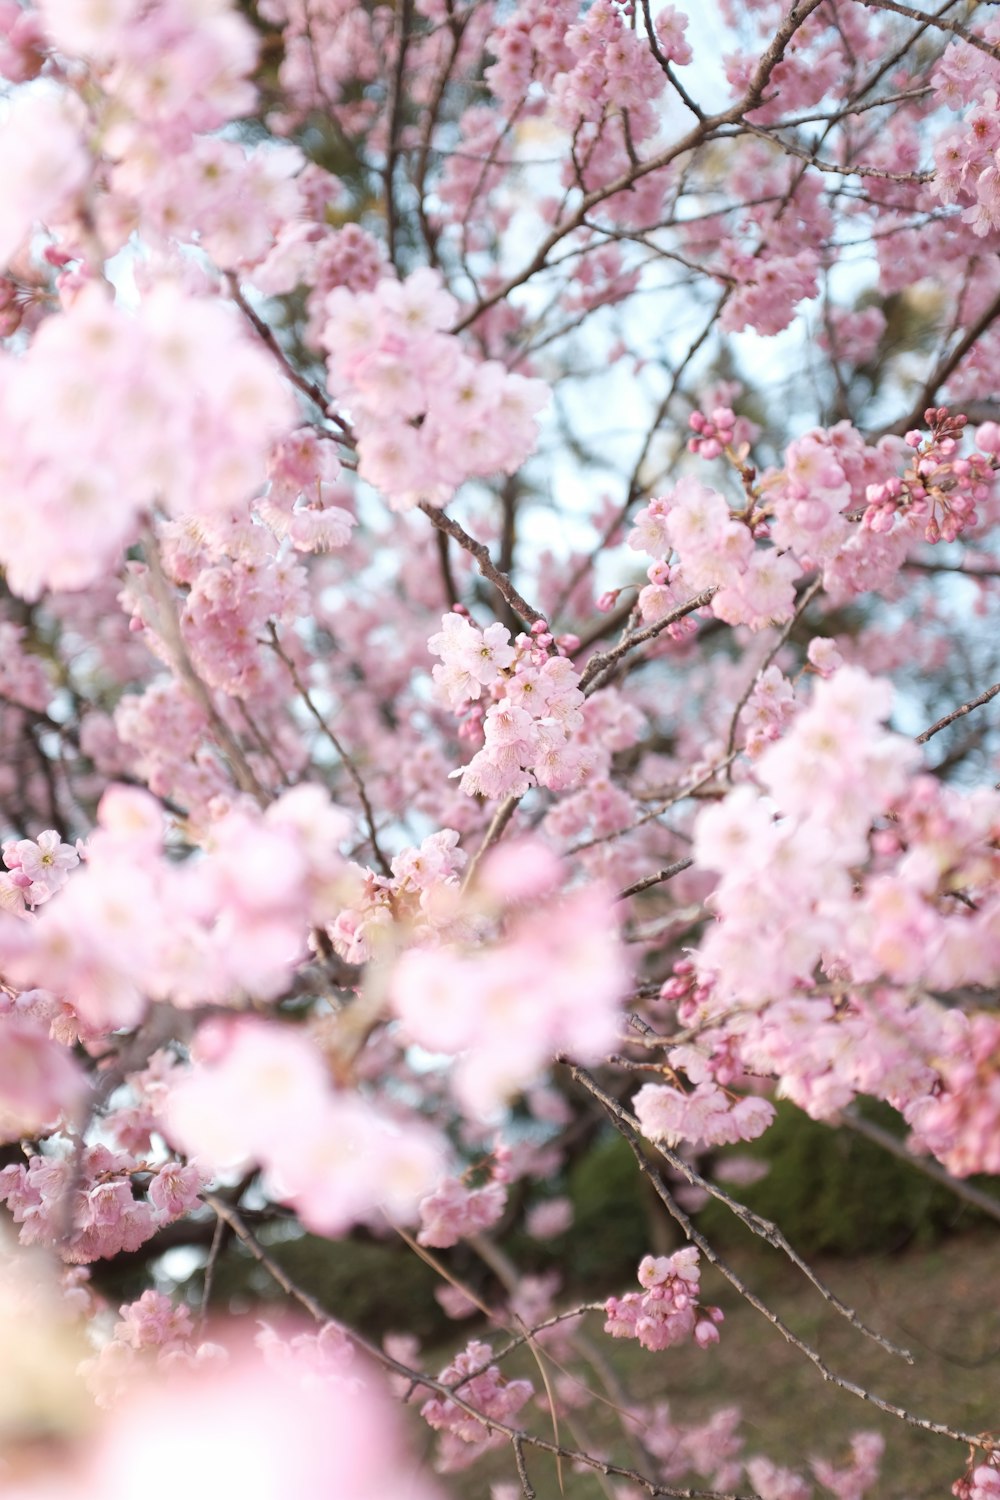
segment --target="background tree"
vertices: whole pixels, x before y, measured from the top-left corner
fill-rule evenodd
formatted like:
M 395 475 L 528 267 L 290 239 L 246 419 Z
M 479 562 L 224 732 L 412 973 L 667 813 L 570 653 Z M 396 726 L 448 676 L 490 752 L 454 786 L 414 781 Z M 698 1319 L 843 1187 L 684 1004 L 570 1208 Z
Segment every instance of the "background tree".
M 0 1191 L 21 1244 L 5 1253 L 0 1366 L 7 1491 L 22 1496 L 196 1493 L 479 1494 L 707 1494 L 802 1500 L 816 1483 L 846 1500 L 879 1484 L 882 1432 L 856 1432 L 846 1464 L 830 1451 L 757 1454 L 730 1407 L 693 1422 L 628 1389 L 630 1366 L 600 1332 L 643 1345 L 645 1360 L 711 1360 L 724 1311 L 700 1291 L 706 1262 L 837 1391 L 893 1419 L 900 1444 L 938 1440 L 961 1500 L 987 1500 L 1000 1486 L 991 1435 L 829 1361 L 719 1253 L 736 1223 L 778 1249 L 854 1332 L 906 1368 L 912 1356 L 833 1293 L 799 1252 L 888 1242 L 950 1222 L 951 1201 L 994 1221 L 1000 1208 L 981 1177 L 1000 1173 L 998 830 L 995 723 L 1000 334 L 1000 27 L 987 5 L 805 0 L 701 11 L 570 0 L 211 1 L 0 0 L 5 115 L 0 125 L 1 815 L 6 835 L 0 879 Z M 887 1181 L 871 1166 L 861 1231 L 783 1191 L 795 1239 L 752 1207 L 764 1160 L 793 1188 L 846 1158 L 814 1121 L 908 1161 Z M 396 1394 L 436 1433 L 432 1479 L 397 1432 Z M 252 1329 L 259 1304 L 279 1297 L 318 1324 Z M 152 1434 L 168 1436 L 174 1463 L 151 1473 Z M 475 1336 L 456 1347 L 445 1320 L 469 1316 Z

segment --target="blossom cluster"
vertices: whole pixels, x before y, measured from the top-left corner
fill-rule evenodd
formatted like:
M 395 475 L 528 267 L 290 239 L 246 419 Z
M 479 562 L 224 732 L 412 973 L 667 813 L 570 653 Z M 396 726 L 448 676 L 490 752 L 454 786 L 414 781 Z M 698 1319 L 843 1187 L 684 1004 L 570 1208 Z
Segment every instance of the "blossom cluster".
M 0 501 L 0 554 L 11 588 L 22 597 L 35 600 L 44 588 L 82 589 L 112 570 L 158 505 L 176 516 L 219 517 L 248 502 L 261 480 L 271 442 L 293 424 L 289 389 L 272 363 L 244 337 L 234 316 L 216 300 L 190 295 L 165 281 L 146 296 L 135 312 L 127 311 L 98 286 L 86 287 L 64 312 L 45 321 L 25 353 L 4 352 L 0 360 L 3 419 L 3 497 Z
M 481 872 L 481 887 L 488 907 L 493 907 L 494 942 L 453 942 L 409 948 L 396 962 L 390 981 L 389 1000 L 408 1040 L 431 1052 L 455 1057 L 450 1083 L 460 1104 L 472 1118 L 488 1116 L 534 1081 L 554 1057 L 565 1051 L 581 1062 L 597 1060 L 613 1041 L 617 1028 L 617 1009 L 628 975 L 609 896 L 596 884 L 560 892 L 561 864 L 544 845 L 524 841 L 496 853 Z M 497 933 L 496 915 L 503 917 Z
M 495 1161 L 489 1179 L 480 1186 L 467 1186 L 465 1180 L 452 1176 L 443 1179 L 429 1196 L 420 1201 L 419 1210 L 422 1227 L 418 1236 L 419 1243 L 437 1248 L 445 1248 L 456 1244 L 460 1239 L 480 1233 L 496 1224 L 502 1216 L 507 1203 L 507 1188 L 504 1179 L 505 1174 L 499 1161 Z
M 439 1175 L 444 1153 L 439 1131 L 415 1118 L 393 1119 L 356 1094 L 333 1089 L 318 1044 L 295 1030 L 268 1022 L 242 1019 L 204 1024 L 196 1038 L 193 1068 L 174 1083 L 164 1106 L 163 1133 L 190 1158 L 211 1175 L 244 1170 L 253 1163 L 263 1167 L 271 1194 L 293 1205 L 304 1223 L 319 1233 L 340 1234 L 355 1222 L 412 1219 L 418 1203 Z
M 440 1372 L 439 1381 L 446 1386 L 461 1385 L 461 1399 L 489 1419 L 508 1424 L 533 1394 L 531 1381 L 504 1377 L 497 1364 L 491 1362 L 492 1346 L 480 1340 L 473 1340 Z M 469 1466 L 483 1452 L 504 1442 L 502 1434 L 489 1431 L 489 1425 L 471 1416 L 449 1397 L 436 1394 L 422 1405 L 421 1414 L 427 1423 L 442 1434 L 439 1446 L 438 1467 L 442 1472 L 455 1472 Z
M 700 1272 L 698 1250 L 687 1248 L 668 1256 L 645 1256 L 638 1267 L 638 1279 L 644 1291 L 609 1298 L 605 1305 L 607 1316 L 605 1330 L 613 1336 L 637 1338 L 646 1349 L 659 1351 L 692 1339 L 703 1349 L 719 1341 L 718 1325 L 724 1318 L 718 1307 L 701 1305 L 699 1301 Z
M 439 694 L 455 709 L 462 709 L 488 696 L 493 700 L 485 710 L 474 708 L 468 724 L 480 727 L 484 744 L 460 773 L 462 791 L 491 799 L 521 795 L 533 784 L 560 791 L 584 781 L 595 760 L 589 747 L 579 743 L 584 698 L 576 671 L 542 620 L 534 624 L 529 634 L 521 633 L 512 645 L 509 631 L 497 622 L 481 631 L 464 616 L 454 612 L 442 618 L 442 631 L 429 638 L 428 649 L 443 660 L 431 673 Z
M 327 300 L 323 343 L 328 352 L 331 392 L 349 407 L 358 436 L 359 474 L 383 494 L 395 509 L 407 509 L 422 499 L 441 506 L 467 478 L 516 470 L 532 450 L 536 434 L 535 416 L 548 397 L 543 383 L 508 371 L 497 360 L 476 361 L 449 328 L 458 320 L 459 304 L 444 287 L 440 275 L 428 269 L 415 271 L 402 282 L 385 277 L 371 291 L 354 293 L 345 287 L 334 288 Z
M 774 1107 L 767 1100 L 752 1096 L 736 1098 L 727 1095 L 715 1082 L 706 1080 L 697 1084 L 690 1094 L 670 1085 L 644 1084 L 634 1097 L 633 1108 L 647 1137 L 673 1147 L 682 1141 L 712 1145 L 732 1144 L 739 1140 L 752 1140 L 763 1134 L 774 1118 Z

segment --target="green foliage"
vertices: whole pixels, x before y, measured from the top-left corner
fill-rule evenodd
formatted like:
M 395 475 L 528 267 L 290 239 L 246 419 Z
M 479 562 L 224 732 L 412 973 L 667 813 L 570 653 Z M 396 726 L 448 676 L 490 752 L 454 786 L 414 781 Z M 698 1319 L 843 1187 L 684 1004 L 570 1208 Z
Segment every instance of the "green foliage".
M 651 1204 L 629 1147 L 616 1132 L 600 1135 L 592 1148 L 571 1169 L 568 1192 L 574 1206 L 575 1221 L 570 1234 L 572 1250 L 561 1269 L 574 1288 L 595 1293 L 621 1285 L 622 1280 L 633 1281 L 638 1260 L 651 1251 Z
M 769 1175 L 751 1186 L 733 1188 L 733 1194 L 756 1212 L 776 1222 L 799 1253 L 850 1256 L 879 1252 L 889 1253 L 913 1245 L 925 1247 L 953 1232 L 981 1223 L 981 1215 L 960 1201 L 949 1189 L 846 1127 L 837 1129 L 814 1121 L 793 1105 L 780 1102 L 775 1123 L 759 1141 L 739 1148 L 739 1153 L 752 1155 L 769 1163 Z M 734 1219 L 722 1203 L 712 1202 L 698 1215 L 698 1225 L 713 1243 L 727 1241 L 734 1233 Z M 899 1118 L 889 1107 L 865 1101 L 864 1116 L 899 1135 Z

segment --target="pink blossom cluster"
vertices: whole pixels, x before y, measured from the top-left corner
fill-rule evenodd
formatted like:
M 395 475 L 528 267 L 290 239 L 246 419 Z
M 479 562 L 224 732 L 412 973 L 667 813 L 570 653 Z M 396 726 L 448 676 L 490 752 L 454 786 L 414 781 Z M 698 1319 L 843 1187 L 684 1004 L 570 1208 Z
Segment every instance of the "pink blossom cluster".
M 887 587 L 897 575 L 903 557 L 916 540 L 916 532 L 907 526 L 889 533 L 874 533 L 848 518 L 865 512 L 868 485 L 886 483 L 907 460 L 908 450 L 902 439 L 887 435 L 872 448 L 848 423 L 841 423 L 829 430 L 814 430 L 793 441 L 787 448 L 783 469 L 764 475 L 761 488 L 770 514 L 769 531 L 775 544 L 797 555 L 804 570 L 823 567 L 823 585 L 837 601 L 869 590 Z
M 572 69 L 574 58 L 566 42 L 566 32 L 577 20 L 579 11 L 575 0 L 523 0 L 490 34 L 489 48 L 496 60 L 486 68 L 485 78 L 495 98 L 509 113 L 539 89 L 550 92 L 557 76 Z
M 644 1445 L 659 1461 L 661 1477 L 671 1485 L 693 1473 L 707 1480 L 713 1490 L 733 1490 L 739 1487 L 743 1469 L 741 1454 L 745 1440 L 740 1432 L 741 1412 L 738 1406 L 719 1407 L 706 1421 L 689 1423 L 674 1420 L 668 1402 L 658 1400 L 650 1406 L 637 1408 L 636 1415 L 642 1426 Z M 808 1495 L 766 1496 L 762 1489 L 761 1500 L 808 1500 Z
M 670 567 L 667 580 L 670 600 L 707 589 L 716 590 L 710 606 L 716 617 L 732 625 L 745 624 L 756 630 L 790 617 L 794 606 L 794 584 L 801 571 L 794 557 L 774 546 L 756 547 L 753 529 L 746 517 L 733 512 L 722 494 L 689 477 L 683 477 L 669 496 L 655 498 L 636 518 L 636 524 L 627 541 L 632 548 L 653 555 L 675 553 L 678 562 Z M 656 618 L 660 597 L 644 590 L 639 602 L 645 618 Z M 654 588 L 665 580 L 651 571 Z
M 952 1493 L 959 1500 L 995 1500 L 1000 1494 L 1000 1469 L 993 1462 L 972 1467 L 968 1473 L 952 1485 Z
M 967 458 L 960 455 L 957 448 L 967 420 L 963 415 L 953 416 L 943 408 L 928 408 L 924 415 L 931 433 L 927 439 L 917 429 L 907 433 L 905 440 L 910 448 L 916 450 L 914 460 L 901 477 L 895 477 L 883 483 L 868 486 L 866 493 L 868 504 L 861 524 L 874 532 L 890 531 L 901 513 L 923 521 L 923 538 L 929 543 L 954 541 L 963 531 L 975 527 L 980 518 L 975 507 L 992 497 L 994 461 L 986 454 L 974 453 Z
M 269 1021 L 244 1018 L 203 1024 L 196 1038 L 192 1068 L 173 1083 L 163 1111 L 166 1136 L 211 1175 L 243 1170 L 254 1163 L 264 1168 L 270 1193 L 293 1205 L 304 1223 L 318 1233 L 340 1235 L 353 1223 L 409 1220 L 440 1173 L 444 1145 L 438 1132 L 415 1116 L 395 1120 L 358 1094 L 333 1089 L 319 1046 L 300 1030 Z
M 691 62 L 693 55 L 692 48 L 685 35 L 688 24 L 688 16 L 673 5 L 666 5 L 657 12 L 654 18 L 654 28 L 659 45 L 667 60 L 678 66 L 685 66 Z
M 912 1100 L 904 1113 L 913 1130 L 911 1149 L 931 1152 L 956 1176 L 1000 1172 L 1000 1095 L 997 1067 L 1000 1056 L 1000 1027 L 995 1016 L 978 1013 L 954 1023 L 944 1031 L 945 1043 L 935 1060 L 940 1079 L 939 1087 L 924 1097 Z
M 163 1293 L 150 1288 L 134 1301 L 120 1306 L 118 1320 L 93 1359 L 85 1362 L 81 1371 L 100 1406 L 109 1406 L 122 1397 L 141 1376 L 144 1362 L 152 1356 L 161 1367 L 168 1367 L 175 1356 L 193 1356 L 195 1327 L 189 1309 Z
M 383 248 L 371 234 L 353 222 L 335 230 L 325 222 L 327 199 L 336 189 L 336 183 L 310 164 L 296 180 L 303 197 L 302 215 L 282 223 L 266 256 L 247 272 L 255 288 L 267 296 L 287 295 L 298 287 L 307 287 L 306 307 L 309 317 L 303 336 L 311 348 L 321 348 L 327 297 L 338 286 L 355 293 L 371 292 L 387 269 Z M 310 188 L 314 182 L 322 202 L 310 205 Z
M 1000 39 L 1000 27 L 989 21 L 980 33 L 986 45 L 982 50 L 951 44 L 941 55 L 931 77 L 936 100 L 956 113 L 970 106 L 963 120 L 941 132 L 936 143 L 933 193 L 944 203 L 966 203 L 961 217 L 977 238 L 984 238 L 1000 229 L 1000 175 L 996 153 L 1000 142 L 996 121 L 996 106 L 1000 80 L 1000 68 L 988 49 Z
M 718 0 L 703 67 L 704 16 L 633 0 L 0 0 L 0 1147 L 0 1198 L 20 1244 L 0 1251 L 0 1412 L 9 1500 L 311 1496 L 439 1498 L 401 1443 L 357 1334 L 318 1315 L 313 1332 L 269 1320 L 250 1346 L 213 1321 L 233 1255 L 303 1231 L 412 1245 L 455 1262 L 428 1314 L 481 1315 L 552 1355 L 539 1410 L 625 1500 L 660 1489 L 807 1500 L 816 1488 L 853 1500 L 878 1487 L 880 1439 L 856 1433 L 848 1455 L 801 1472 L 746 1449 L 734 1406 L 690 1423 L 613 1391 L 623 1442 L 599 1425 L 573 1285 L 570 1182 L 602 1112 L 581 1062 L 633 1105 L 648 1140 L 696 1159 L 766 1131 L 778 1099 L 831 1123 L 861 1095 L 884 1101 L 951 1175 L 1000 1170 L 1000 795 L 991 770 L 1000 443 L 1000 22 L 976 11 L 925 26 L 914 7 Z M 545 1456 L 517 1436 L 534 1391 L 478 1340 L 431 1383 L 416 1335 L 404 1327 L 372 1351 L 440 1435 L 439 1466 L 457 1471 L 496 1446 L 496 1500 L 543 1486 Z M 655 1349 L 717 1340 L 719 1309 L 702 1307 L 697 1251 L 643 1259 L 637 1289 L 606 1304 L 607 1330 Z M 1000 1500 L 990 1439 L 973 1433 L 958 1500 Z M 746 1153 L 707 1166 L 722 1182 L 752 1180 Z M 621 571 L 626 540 L 648 572 Z
M 332 290 L 327 300 L 327 321 L 323 332 L 332 392 L 349 406 L 358 437 L 359 475 L 382 493 L 394 509 L 406 510 L 422 499 L 441 506 L 467 478 L 516 470 L 532 450 L 536 436 L 535 415 L 548 399 L 543 383 L 507 371 L 497 360 L 476 361 L 448 329 L 458 318 L 459 304 L 444 288 L 439 273 L 422 268 L 401 282 L 385 277 L 370 292 L 354 293 L 343 287 Z
M 184 1216 L 197 1202 L 206 1178 L 195 1166 L 170 1162 L 163 1166 L 142 1162 L 98 1143 L 84 1148 L 78 1155 L 30 1155 L 27 1165 L 15 1164 L 0 1170 L 0 1195 L 17 1225 L 21 1244 L 57 1247 L 61 1256 L 69 1264 L 83 1264 L 138 1249 L 162 1226 Z M 136 1179 L 145 1179 L 145 1196 L 135 1197 Z
M 796 706 L 794 686 L 775 664 L 768 666 L 758 675 L 749 698 L 740 712 L 740 725 L 746 732 L 745 750 L 752 757 L 758 756 L 766 745 L 778 739 L 794 715 Z
M 492 1347 L 481 1340 L 473 1340 L 440 1372 L 439 1381 L 448 1386 L 459 1387 L 457 1394 L 485 1417 L 508 1425 L 533 1394 L 532 1383 L 526 1379 L 507 1379 L 495 1363 L 491 1363 Z M 447 1396 L 435 1395 L 423 1404 L 420 1414 L 431 1427 L 442 1433 L 436 1466 L 441 1472 L 456 1472 L 468 1467 L 483 1452 L 504 1442 L 502 1434 L 490 1431 L 488 1425 L 472 1417 Z
M 11 587 L 23 598 L 36 599 L 43 588 L 84 589 L 114 567 L 156 505 L 182 516 L 214 517 L 246 503 L 262 480 L 270 443 L 291 425 L 291 397 L 275 366 L 247 341 L 229 310 L 213 300 L 191 296 L 164 282 L 143 299 L 134 314 L 113 303 L 101 287 L 87 288 L 64 313 L 46 319 L 26 352 L 0 355 L 4 480 L 0 511 L 0 555 Z
M 121 786 L 106 791 L 99 810 L 99 827 L 87 845 L 85 863 L 30 921 L 0 918 L 0 950 L 8 977 L 20 986 L 48 989 L 70 1005 L 85 1036 L 139 1021 L 151 1000 L 169 999 L 182 1006 L 239 1001 L 245 994 L 270 999 L 282 993 L 304 954 L 310 927 L 328 920 L 355 883 L 338 847 L 350 824 L 318 786 L 298 786 L 275 800 L 263 816 L 253 803 L 224 812 L 206 836 L 207 856 L 178 863 L 164 856 L 165 821 L 159 804 L 147 793 Z
M 37 0 L 47 41 L 67 57 L 85 59 L 113 98 L 147 128 L 177 145 L 193 132 L 213 130 L 252 108 L 255 95 L 247 77 L 256 61 L 257 45 L 253 28 L 227 0 L 213 0 L 210 5 L 196 8 L 183 0 L 155 0 L 151 5 L 129 0 L 113 7 L 74 4 L 74 0 Z
M 428 649 L 443 659 L 432 673 L 438 693 L 456 710 L 489 695 L 493 700 L 483 712 L 473 712 L 469 723 L 480 728 L 485 743 L 458 773 L 464 793 L 495 799 L 511 795 L 520 796 L 534 784 L 560 791 L 583 782 L 593 764 L 593 755 L 579 740 L 584 723 L 579 675 L 542 620 L 511 643 L 506 627 L 495 623 L 482 632 L 463 616 L 455 613 L 442 617 L 442 631 L 429 639 Z
M 876 1484 L 880 1477 L 881 1463 L 885 1448 L 885 1438 L 878 1432 L 861 1432 L 854 1435 L 850 1442 L 850 1461 L 846 1466 L 839 1468 L 825 1460 L 811 1459 L 811 1467 L 818 1481 L 839 1500 L 858 1500 Z
M 419 1243 L 436 1248 L 448 1248 L 461 1239 L 476 1235 L 496 1224 L 502 1216 L 507 1203 L 507 1190 L 503 1174 L 494 1170 L 487 1182 L 478 1187 L 467 1186 L 464 1178 L 450 1176 L 443 1179 L 429 1196 L 420 1201 L 419 1210 L 422 1227 L 418 1236 Z
M 13 999 L 0 992 L 0 1141 L 12 1141 L 39 1136 L 57 1127 L 62 1120 L 73 1121 L 89 1090 L 86 1076 L 66 1045 L 67 1037 L 59 1034 L 60 1009 L 54 997 L 37 991 L 27 991 Z
M 413 937 L 433 937 L 452 924 L 461 911 L 459 877 L 467 857 L 459 845 L 459 834 L 453 829 L 443 829 L 425 839 L 418 847 L 406 847 L 390 861 L 390 875 L 383 876 L 356 866 L 357 887 L 326 929 L 336 952 L 349 963 L 361 965 L 391 942 L 394 929 L 403 928 Z
M 61 1444 L 50 1443 L 46 1459 L 12 1474 L 4 1487 L 13 1500 L 128 1500 L 141 1493 L 153 1500 L 169 1500 L 180 1482 L 199 1500 L 234 1485 L 247 1500 L 271 1500 L 288 1484 L 298 1493 L 351 1496 L 353 1500 L 383 1500 L 387 1495 L 405 1493 L 409 1500 L 441 1500 L 438 1486 L 414 1468 L 397 1415 L 377 1371 L 367 1369 L 363 1383 L 317 1378 L 316 1358 L 310 1348 L 295 1348 L 280 1363 L 229 1329 L 218 1328 L 219 1343 L 201 1345 L 193 1357 L 176 1357 L 131 1381 L 128 1389 L 92 1427 L 70 1467 L 62 1462 Z M 171 1463 L 149 1464 L 149 1434 L 161 1431 L 171 1433 Z M 158 1309 L 146 1306 L 141 1316 L 146 1328 Z M 66 1414 L 52 1410 L 52 1421 L 66 1421 Z
M 762 335 L 776 335 L 788 327 L 802 301 L 817 296 L 820 259 L 814 250 L 802 249 L 791 255 L 756 255 L 730 250 L 723 256 L 723 266 L 733 289 L 720 316 L 720 326 L 734 334 L 749 328 Z
M 39 221 L 56 221 L 73 214 L 91 173 L 93 165 L 85 143 L 88 122 L 86 110 L 75 95 L 47 81 L 15 94 L 0 130 L 0 160 L 4 162 L 0 205 L 0 267 L 6 268 Z
M 712 1081 L 700 1081 L 689 1094 L 674 1086 L 648 1083 L 642 1086 L 633 1098 L 633 1108 L 645 1135 L 650 1139 L 673 1147 L 682 1142 L 700 1143 L 706 1146 L 732 1144 L 739 1140 L 752 1140 L 764 1133 L 774 1119 L 774 1107 L 767 1100 L 754 1096 L 734 1098 Z
M 596 1060 L 612 1042 L 617 1028 L 617 1007 L 627 975 L 609 896 L 596 884 L 560 892 L 562 866 L 541 842 L 521 841 L 494 855 L 481 874 L 481 890 L 492 909 L 504 916 L 492 942 L 456 942 L 408 949 L 396 963 L 390 983 L 390 1002 L 407 1039 L 430 1052 L 455 1057 L 451 1086 L 460 1105 L 472 1118 L 488 1116 L 534 1082 L 556 1054 L 565 1051 L 581 1061 Z
M 355 516 L 342 504 L 334 502 L 347 498 L 343 489 L 337 485 L 341 467 L 333 442 L 321 439 L 314 429 L 303 426 L 279 442 L 272 454 L 269 466 L 269 487 L 266 499 L 256 502 L 255 511 L 279 538 L 286 538 L 297 552 L 319 552 L 346 546 L 356 522 Z
M 964 795 L 927 777 L 908 779 L 916 748 L 877 726 L 889 703 L 875 682 L 843 667 L 816 687 L 813 703 L 757 762 L 770 802 L 742 786 L 699 816 L 695 826 L 695 857 L 724 872 L 712 901 L 719 920 L 702 944 L 697 964 L 701 987 L 679 999 L 683 1023 L 703 1022 L 735 1005 L 745 1012 L 734 1032 L 738 1055 L 749 1070 L 778 1076 L 781 1090 L 813 1114 L 828 1118 L 860 1091 L 885 1098 L 906 1115 L 920 1147 L 932 1150 L 957 1173 L 983 1170 L 982 1162 L 994 1160 L 997 1097 L 991 1081 L 996 1042 L 991 1017 L 967 1015 L 911 993 L 918 974 L 942 992 L 970 983 L 993 984 L 999 971 L 993 842 L 1000 804 L 996 793 Z M 818 962 L 852 994 L 849 1004 L 810 994 L 809 978 Z M 850 783 L 837 792 L 830 778 L 831 757 L 847 731 L 854 749 Z M 814 878 L 816 849 L 825 848 L 821 883 Z M 891 808 L 894 822 L 872 831 L 881 811 Z M 712 1051 L 713 1034 L 703 1030 L 699 1046 Z M 810 774 L 796 786 L 793 761 Z M 681 1066 L 693 1059 L 684 1048 Z
M 370 128 L 377 112 L 365 86 L 358 91 L 357 80 L 373 86 L 390 66 L 394 45 L 383 14 L 370 15 L 348 0 L 326 0 L 320 10 L 306 10 L 295 0 L 261 0 L 260 14 L 267 23 L 281 30 L 282 58 L 278 74 L 280 101 L 269 119 L 274 131 L 290 131 L 312 109 L 334 109 L 342 129 L 352 134 Z
M 703 1349 L 719 1341 L 718 1325 L 724 1319 L 720 1308 L 699 1304 L 700 1272 L 698 1250 L 688 1247 L 668 1257 L 645 1256 L 638 1267 L 638 1278 L 644 1292 L 609 1298 L 605 1305 L 607 1316 L 605 1331 L 616 1337 L 636 1337 L 645 1348 L 658 1351 L 693 1339 Z
M 626 24 L 625 6 L 615 0 L 596 0 L 583 18 L 565 32 L 565 43 L 574 60 L 571 68 L 557 77 L 553 93 L 554 117 L 570 130 L 583 121 L 600 122 L 606 115 L 627 113 L 634 141 L 642 141 L 655 131 L 658 121 L 653 105 L 663 91 L 665 79 L 644 38 Z

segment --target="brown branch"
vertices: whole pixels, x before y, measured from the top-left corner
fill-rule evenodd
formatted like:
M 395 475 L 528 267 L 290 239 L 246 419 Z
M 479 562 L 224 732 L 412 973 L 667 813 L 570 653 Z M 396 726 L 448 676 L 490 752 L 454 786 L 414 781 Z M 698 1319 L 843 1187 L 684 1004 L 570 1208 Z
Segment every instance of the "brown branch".
M 765 129 L 745 120 L 736 132 L 726 134 L 726 138 L 732 138 L 741 133 L 749 133 L 771 142 L 783 152 L 796 158 L 823 173 L 847 177 L 865 178 L 910 185 L 919 185 L 933 180 L 936 174 L 932 171 L 901 173 L 875 167 L 859 165 L 842 165 L 822 159 L 805 148 L 786 140 L 777 134 L 775 129 Z
M 651 15 L 650 0 L 641 0 L 647 35 L 647 39 L 651 53 L 684 104 L 701 122 L 705 119 L 705 113 L 683 87 L 672 68 L 669 60 L 660 47 L 655 32 Z
M 269 325 L 253 308 L 243 295 L 236 273 L 228 272 L 225 278 L 233 300 L 281 367 L 287 379 L 313 402 L 341 431 L 343 443 L 351 447 L 356 447 L 356 438 L 352 428 L 346 421 L 330 409 L 330 398 L 322 387 L 305 376 L 294 366 Z
M 895 0 L 860 0 L 866 8 L 890 11 L 921 23 L 924 30 L 928 24 L 935 28 L 949 32 L 991 57 L 1000 61 L 1000 47 L 969 31 L 956 22 L 944 20 L 936 17 L 932 18 Z
M 572 1075 L 600 1101 L 614 1126 L 629 1144 L 640 1170 L 688 1239 L 746 1300 L 762 1314 L 790 1344 L 806 1356 L 825 1381 L 911 1426 L 989 1452 L 994 1451 L 992 1440 L 983 1434 L 972 1434 L 916 1415 L 876 1395 L 862 1386 L 831 1371 L 817 1351 L 791 1331 L 778 1315 L 768 1308 L 729 1266 L 725 1264 L 673 1198 L 659 1174 L 649 1163 L 642 1148 L 638 1123 L 618 1101 L 604 1093 L 584 1071 L 563 1057 Z M 669 1161 L 672 1154 L 657 1148 Z
M 529 1482 L 523 1451 L 523 1439 L 518 1435 L 514 1435 L 511 1440 L 514 1452 L 516 1466 L 520 1483 L 525 1500 L 536 1500 L 536 1492 Z
M 435 539 L 437 544 L 442 581 L 446 598 L 446 609 L 451 610 L 455 604 L 460 603 L 460 595 L 451 565 L 448 542 L 448 533 L 438 528 Z
M 921 392 L 908 413 L 885 431 L 894 434 L 902 434 L 925 421 L 924 411 L 931 404 L 939 389 L 978 340 L 1000 315 L 1000 294 L 998 294 L 964 336 L 951 353 L 942 359 L 926 382 Z
M 1000 691 L 1000 683 L 994 685 L 974 699 L 962 705 L 945 716 L 916 737 L 916 743 L 921 744 L 925 743 L 940 731 L 966 715 L 976 708 L 984 705 L 993 699 Z
M 905 1143 L 880 1126 L 849 1109 L 842 1112 L 841 1119 L 847 1127 L 911 1166 L 933 1181 L 945 1187 L 956 1196 L 996 1220 L 1000 1221 L 1000 1199 L 954 1176 L 936 1162 L 916 1156 L 906 1148 Z
M 399 14 L 399 37 L 391 86 L 386 161 L 384 173 L 386 239 L 388 260 L 392 266 L 397 267 L 397 221 L 394 180 L 398 154 L 406 57 L 410 38 L 413 12 L 413 0 L 401 0 L 398 10 Z
M 608 670 L 635 648 L 656 637 L 674 623 L 708 604 L 717 592 L 715 587 L 701 592 L 653 623 L 628 635 L 615 646 L 590 658 L 580 677 L 579 688 L 588 695 L 602 685 L 601 679 Z
M 418 506 L 437 529 L 456 540 L 475 560 L 481 574 L 496 587 L 510 608 L 524 621 L 530 624 L 543 620 L 544 616 L 526 601 L 506 575 L 496 567 L 486 546 L 469 535 L 459 523 L 429 502 L 425 500 L 418 502 Z
M 150 599 L 156 609 L 156 618 L 150 623 L 169 652 L 171 665 L 175 673 L 188 689 L 205 714 L 216 740 L 228 759 L 234 779 L 239 789 L 252 795 L 261 807 L 265 807 L 270 799 L 248 761 L 241 745 L 221 715 L 209 690 L 192 663 L 174 605 L 172 586 L 164 573 L 154 532 L 151 526 L 143 535 L 143 550 L 146 560 Z
M 768 652 L 751 681 L 739 699 L 732 714 L 727 742 L 727 755 L 733 758 L 740 714 L 752 695 L 753 691 L 763 672 L 771 665 L 782 648 L 786 643 L 792 631 L 806 609 L 822 588 L 822 578 L 817 578 L 806 588 L 794 610 L 793 614 L 784 627 L 774 645 Z M 728 777 L 731 781 L 731 760 Z
M 658 884 L 669 880 L 692 866 L 694 862 L 690 857 L 678 861 L 631 885 L 618 893 L 616 900 L 621 901 L 646 890 Z
M 521 800 L 520 796 L 508 796 L 497 809 L 480 846 L 471 860 L 463 882 L 463 891 L 468 889 L 483 857 L 501 838 L 515 811 Z

